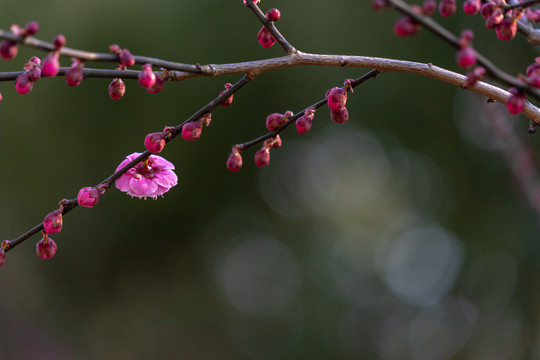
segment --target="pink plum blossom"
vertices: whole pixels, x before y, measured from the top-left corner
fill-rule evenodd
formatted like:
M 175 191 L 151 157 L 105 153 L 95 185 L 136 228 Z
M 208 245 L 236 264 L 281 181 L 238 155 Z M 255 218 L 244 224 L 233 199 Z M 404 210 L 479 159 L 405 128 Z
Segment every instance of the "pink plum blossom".
M 178 179 L 177 175 L 172 171 L 175 168 L 173 164 L 162 157 L 155 155 L 150 155 L 147 159 L 140 162 L 118 178 L 115 183 L 116 187 L 120 190 L 127 193 L 133 197 L 143 198 L 150 197 L 154 199 L 168 191 L 172 187 L 177 185 Z M 142 154 L 137 152 L 128 156 L 118 167 L 115 171 L 118 171 L 130 162 Z

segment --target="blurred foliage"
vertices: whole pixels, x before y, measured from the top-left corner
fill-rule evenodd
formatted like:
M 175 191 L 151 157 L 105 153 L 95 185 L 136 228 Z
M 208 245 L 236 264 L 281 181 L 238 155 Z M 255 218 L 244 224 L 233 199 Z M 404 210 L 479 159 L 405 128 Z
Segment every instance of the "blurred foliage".
M 245 151 L 243 171 L 232 174 L 224 166 L 231 146 L 265 133 L 264 119 L 269 112 L 297 111 L 321 99 L 328 88 L 339 86 L 345 78 L 362 76 L 368 69 L 304 67 L 278 70 L 262 74 L 236 94 L 232 106 L 215 110 L 212 123 L 197 142 L 173 141 L 161 154 L 176 165 L 180 184 L 157 201 L 132 199 L 115 189 L 108 190 L 95 209 L 77 209 L 65 217 L 64 231 L 55 235 L 59 253 L 49 262 L 35 257 L 35 236 L 8 254 L 0 275 L 0 359 L 361 359 L 491 359 L 540 358 L 538 217 L 511 176 L 512 165 L 499 156 L 503 148 L 481 148 L 464 135 L 489 142 L 490 129 L 478 125 L 473 133 L 463 127 L 464 109 L 472 100 L 466 126 L 480 118 L 480 99 L 453 86 L 407 74 L 382 74 L 348 95 L 349 122 L 340 126 L 331 122 L 326 108 L 318 111 L 309 134 L 299 134 L 292 128 L 282 134 L 283 148 L 272 150 L 271 166 L 257 170 L 251 160 L 254 150 Z M 3 162 L 0 228 L 4 239 L 12 239 L 36 224 L 64 197 L 73 198 L 82 186 L 94 185 L 110 175 L 127 154 L 142 150 L 144 135 L 181 122 L 220 93 L 225 82 L 236 82 L 241 76 L 202 78 L 167 84 L 161 95 L 150 95 L 133 81 L 128 81 L 126 97 L 114 102 L 107 96 L 108 79 L 86 79 L 78 88 L 68 88 L 63 78 L 40 80 L 29 95 L 18 96 L 10 82 L 2 84 L 0 135 Z M 0 28 L 35 20 L 40 23 L 39 37 L 50 42 L 57 33 L 64 33 L 69 47 L 104 52 L 115 42 L 137 54 L 188 63 L 224 63 L 283 56 L 278 45 L 266 51 L 255 40 L 261 23 L 238 0 L 206 3 L 157 0 L 151 3 L 117 0 L 85 2 L 25 2 L 5 0 L 0 13 Z M 262 10 L 277 6 L 283 15 L 277 27 L 300 51 L 368 55 L 431 63 L 457 71 L 454 51 L 425 30 L 413 38 L 396 38 L 391 27 L 399 15 L 391 11 L 373 14 L 368 1 L 300 2 L 264 0 Z M 511 73 L 523 72 L 536 55 L 521 37 L 503 44 L 476 18 L 459 14 L 450 19 L 435 18 L 455 33 L 468 26 L 476 30 L 475 46 Z M 507 117 L 521 139 L 538 151 L 537 139 L 526 135 L 528 123 L 523 117 Z M 30 56 L 45 54 L 21 47 L 16 60 L 2 62 L 2 71 L 18 71 Z

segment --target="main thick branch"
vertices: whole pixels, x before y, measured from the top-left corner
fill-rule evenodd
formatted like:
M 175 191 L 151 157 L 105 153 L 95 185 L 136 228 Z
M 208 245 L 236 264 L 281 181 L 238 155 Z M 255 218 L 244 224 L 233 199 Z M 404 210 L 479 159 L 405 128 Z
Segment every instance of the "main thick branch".
M 379 72 L 402 72 L 431 77 L 437 80 L 462 87 L 466 80 L 466 76 L 430 64 L 383 58 L 363 56 L 313 54 L 302 52 L 293 48 L 287 56 L 260 60 L 225 64 L 209 64 L 205 65 L 177 63 L 155 58 L 140 56 L 135 56 L 137 63 L 150 63 L 170 70 L 166 80 L 180 81 L 193 77 L 208 76 L 212 77 L 233 74 L 248 74 L 253 77 L 263 72 L 281 68 L 300 66 L 329 66 L 370 68 L 375 69 Z M 74 57 L 89 61 L 104 62 L 114 62 L 118 58 L 113 54 L 97 53 L 63 47 L 59 53 L 63 56 Z M 118 70 L 83 68 L 84 78 L 96 77 L 101 78 L 110 78 L 119 77 L 127 79 L 136 79 L 140 71 L 130 70 Z M 510 94 L 506 91 L 483 82 L 479 82 L 474 86 L 467 89 L 486 96 L 493 100 L 504 103 Z M 0 38 L 5 39 L 43 50 L 54 50 L 54 45 L 32 37 L 21 38 L 4 30 L 0 30 Z M 540 126 L 540 109 L 527 102 L 523 113 Z M 10 81 L 15 79 L 21 72 L 0 73 L 0 81 Z M 456 40 L 452 34 L 448 33 L 445 39 L 453 44 Z M 392 5 L 398 7 L 405 4 L 400 0 L 392 0 Z M 514 84 L 518 79 L 511 78 L 511 84 L 522 88 L 524 84 Z M 64 75 L 69 68 L 61 68 L 59 75 Z M 530 93 L 536 91 L 528 89 Z
M 205 76 L 218 76 L 241 73 L 246 73 L 254 75 L 275 69 L 298 66 L 328 66 L 372 68 L 381 72 L 401 72 L 430 77 L 462 88 L 467 76 L 430 64 L 384 58 L 361 56 L 311 54 L 298 51 L 293 54 L 281 57 L 254 61 L 226 64 L 212 64 L 201 66 L 211 68 L 211 75 Z M 472 87 L 467 89 L 481 94 L 503 104 L 510 95 L 507 91 L 484 82 L 479 82 Z M 524 111 L 525 115 L 536 123 L 540 125 L 540 110 L 527 101 Z M 188 78 L 206 75 L 175 71 L 169 73 L 170 79 L 179 80 L 184 80 Z

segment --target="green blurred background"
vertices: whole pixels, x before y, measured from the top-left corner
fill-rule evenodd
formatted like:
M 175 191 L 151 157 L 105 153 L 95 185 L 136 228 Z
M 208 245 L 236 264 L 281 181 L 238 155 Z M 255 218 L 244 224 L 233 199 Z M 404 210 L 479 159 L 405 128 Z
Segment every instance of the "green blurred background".
M 298 111 L 321 99 L 329 87 L 340 86 L 345 78 L 362 76 L 368 69 L 302 67 L 265 72 L 237 93 L 231 107 L 215 109 L 212 123 L 197 142 L 172 141 L 161 154 L 175 164 L 180 184 L 157 201 L 133 199 L 115 189 L 108 190 L 94 210 L 78 208 L 65 217 L 63 231 L 53 236 L 59 247 L 53 260 L 40 260 L 35 254 L 36 235 L 9 253 L 0 272 L 0 359 L 505 359 L 540 359 L 539 278 L 539 213 L 535 211 L 537 180 L 537 137 L 527 135 L 527 119 L 507 116 L 501 104 L 486 104 L 484 99 L 441 82 L 406 74 L 383 74 L 356 89 L 347 104 L 351 118 L 345 125 L 333 124 L 326 108 L 317 111 L 311 132 L 299 135 L 292 127 L 282 134 L 283 148 L 271 150 L 272 164 L 258 170 L 251 160 L 255 150 L 245 151 L 243 170 L 230 174 L 224 166 L 231 146 L 265 133 L 264 118 L 272 112 Z M 222 91 L 224 83 L 237 81 L 241 75 L 222 78 L 202 78 L 167 84 L 160 95 L 150 95 L 134 81 L 127 81 L 126 97 L 116 102 L 107 97 L 108 79 L 87 79 L 77 88 L 68 87 L 63 78 L 40 80 L 29 95 L 17 96 L 12 83 L 0 83 L 0 143 L 2 156 L 0 226 L 2 239 L 13 239 L 38 223 L 63 197 L 74 198 L 81 187 L 96 184 L 113 172 L 126 155 L 143 150 L 144 135 L 180 123 Z M 138 54 L 187 63 L 228 63 L 283 55 L 278 45 L 265 51 L 255 40 L 261 23 L 238 0 L 211 2 L 177 1 L 5 1 L 0 12 L 0 28 L 35 20 L 42 26 L 38 36 L 46 41 L 63 32 L 70 47 L 105 53 L 113 42 Z M 399 15 L 394 12 L 372 13 L 369 0 L 304 1 L 264 0 L 260 8 L 278 7 L 283 15 L 277 26 L 296 48 L 306 52 L 378 56 L 431 63 L 457 71 L 455 51 L 424 30 L 416 38 L 396 38 L 391 28 Z M 480 17 L 467 17 L 460 12 L 453 19 L 434 18 L 457 34 L 465 27 L 476 29 L 475 47 L 511 73 L 523 72 L 537 54 L 520 36 L 507 44 L 497 41 L 494 33 L 484 28 Z M 44 57 L 42 52 L 21 47 L 16 60 L 1 62 L 2 71 L 17 71 L 33 55 Z M 515 173 L 527 181 L 517 182 Z

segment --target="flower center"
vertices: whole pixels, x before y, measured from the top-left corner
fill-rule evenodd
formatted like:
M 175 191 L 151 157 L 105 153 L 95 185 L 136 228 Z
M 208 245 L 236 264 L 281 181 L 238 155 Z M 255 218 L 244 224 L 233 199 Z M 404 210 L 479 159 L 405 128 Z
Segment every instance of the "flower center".
M 152 158 L 148 158 L 135 166 L 136 174 L 138 174 L 148 179 L 152 179 L 156 176 L 156 172 L 160 170 L 158 169 L 154 169 L 154 161 Z

